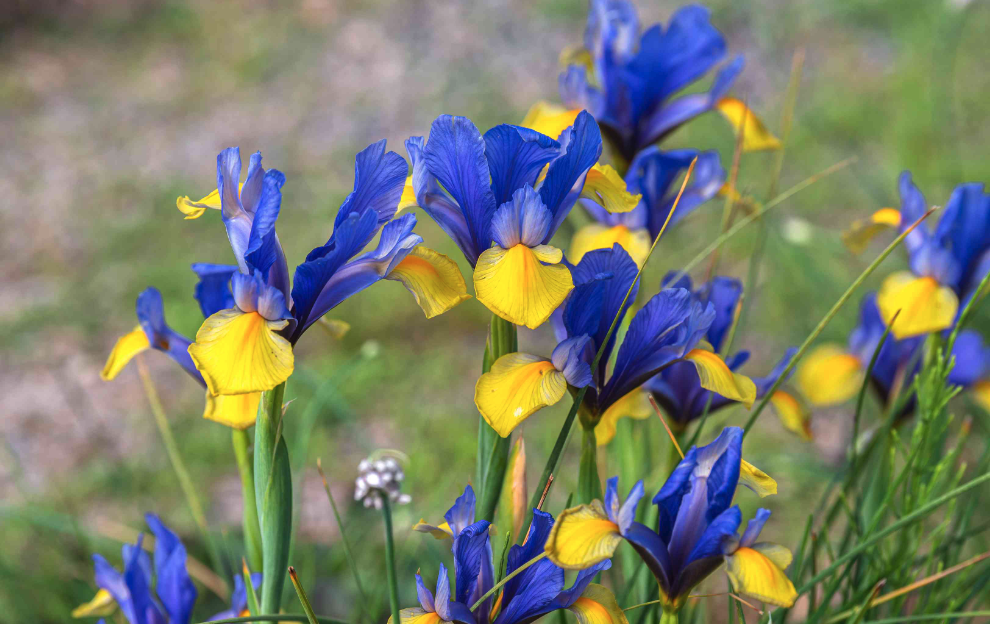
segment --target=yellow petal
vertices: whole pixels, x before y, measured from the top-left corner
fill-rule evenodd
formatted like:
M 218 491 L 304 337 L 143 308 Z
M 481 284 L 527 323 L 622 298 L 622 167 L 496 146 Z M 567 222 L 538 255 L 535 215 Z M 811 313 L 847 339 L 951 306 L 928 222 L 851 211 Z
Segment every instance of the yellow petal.
M 727 97 L 718 101 L 716 107 L 733 128 L 737 136 L 742 130 L 743 134 L 742 151 L 747 152 L 765 150 L 781 150 L 782 144 L 768 129 L 762 121 L 739 99 Z
M 233 395 L 225 395 L 213 396 L 207 390 L 206 395 L 206 405 L 203 417 L 210 420 L 238 429 L 246 429 L 255 424 L 259 404 L 261 396 L 261 392 Z
M 874 213 L 867 219 L 856 220 L 851 225 L 849 229 L 842 234 L 842 240 L 851 251 L 856 254 L 863 252 L 869 243 L 878 235 L 889 229 L 900 227 L 901 213 L 896 208 L 882 208 Z
M 434 612 L 428 612 L 419 607 L 403 609 L 399 611 L 400 624 L 438 624 L 443 621 L 438 614 Z M 388 620 L 389 624 L 393 622 L 391 615 Z
M 410 174 L 406 179 L 396 212 L 398 214 L 406 209 L 418 207 L 418 203 L 414 187 L 412 181 L 412 177 Z
M 216 189 L 200 200 L 194 202 L 187 196 L 178 197 L 176 201 L 177 208 L 184 214 L 186 220 L 196 219 L 202 216 L 205 212 L 207 208 L 221 210 L 221 200 L 218 189 Z M 243 187 L 243 182 L 238 186 L 239 194 Z
M 971 392 L 976 403 L 982 407 L 986 411 L 990 412 L 990 381 L 982 380 L 984 381 L 979 381 L 973 385 Z
M 766 556 L 751 548 L 741 547 L 733 555 L 726 557 L 727 572 L 734 589 L 738 592 L 770 604 L 786 607 L 792 606 L 797 596 L 795 588 L 782 569 Z
M 811 414 L 806 405 L 791 394 L 785 391 L 778 390 L 771 395 L 770 402 L 782 425 L 789 431 L 797 435 L 804 441 L 810 441 L 814 438 L 810 426 Z
M 568 267 L 556 264 L 563 258 L 560 250 L 548 245 L 542 245 L 532 248 L 518 244 L 507 250 L 497 246 L 488 249 L 479 257 L 474 274 L 474 284 L 477 298 L 494 313 L 513 323 L 535 329 L 545 322 L 573 288 L 573 281 Z
M 421 519 L 412 527 L 414 531 L 425 533 L 428 533 L 438 540 L 452 539 L 452 532 L 447 522 L 443 522 L 438 526 L 431 525 L 426 523 L 425 519 Z
M 724 362 L 717 354 L 705 349 L 693 349 L 683 358 L 694 364 L 698 373 L 701 386 L 706 389 L 713 391 L 729 399 L 741 402 L 750 408 L 754 402 L 756 397 L 756 386 L 750 378 L 730 370 Z
M 588 173 L 580 196 L 594 201 L 611 213 L 624 213 L 633 210 L 640 202 L 642 195 L 638 194 L 634 195 L 628 192 L 625 181 L 613 167 L 596 163 Z
M 99 589 L 90 601 L 79 606 L 73 610 L 71 614 L 73 618 L 102 617 L 111 615 L 115 610 L 117 605 L 111 594 L 106 589 Z
M 839 404 L 849 399 L 856 394 L 862 384 L 864 371 L 859 360 L 836 345 L 826 344 L 813 349 L 803 360 L 797 370 L 795 378 L 798 387 L 803 395 L 812 405 L 823 406 Z
M 540 409 L 558 402 L 565 395 L 567 383 L 562 373 L 556 370 L 551 362 L 543 358 L 523 353 L 511 353 L 496 360 L 489 372 L 482 375 L 476 384 L 475 401 L 477 407 L 489 425 L 503 437 L 507 437 L 518 424 Z
M 649 401 L 649 396 L 647 392 L 638 388 L 624 396 L 614 403 L 604 412 L 595 428 L 596 441 L 598 446 L 602 446 L 610 442 L 614 437 L 618 420 L 624 417 L 639 419 L 647 418 L 653 414 L 653 409 Z
M 877 295 L 877 304 L 885 323 L 889 324 L 896 313 L 901 310 L 890 330 L 897 339 L 901 339 L 942 330 L 951 326 L 955 319 L 959 303 L 957 296 L 950 288 L 940 285 L 935 279 L 928 277 L 915 277 L 912 273 L 904 271 L 892 274 L 884 281 Z
M 609 519 L 600 501 L 595 500 L 588 504 L 565 510 L 559 514 L 545 545 L 545 551 L 552 562 L 562 568 L 578 570 L 584 569 L 611 557 L 622 539 L 617 525 Z
M 400 281 L 412 294 L 417 303 L 423 310 L 427 318 L 432 318 L 449 310 L 470 297 L 466 292 L 466 285 L 463 277 L 455 262 L 445 255 L 420 245 L 414 248 L 386 277 L 392 280 Z
M 573 237 L 568 257 L 572 263 L 577 264 L 587 252 L 597 249 L 611 249 L 614 243 L 618 243 L 631 257 L 638 267 L 642 267 L 649 253 L 652 242 L 646 229 L 631 230 L 623 225 L 609 226 L 599 223 L 591 223 L 580 228 Z
M 771 495 L 777 494 L 777 484 L 774 479 L 745 460 L 741 460 L 739 482 L 752 490 L 761 498 Z
M 292 374 L 294 362 L 292 347 L 287 339 L 275 333 L 289 324 L 287 320 L 269 321 L 256 312 L 244 313 L 235 308 L 220 311 L 206 319 L 197 333 L 196 342 L 189 347 L 189 352 L 197 368 L 202 374 L 212 395 L 244 394 L 269 390 L 286 380 Z
M 768 542 L 762 542 L 751 545 L 751 548 L 762 554 L 769 559 L 778 567 L 783 571 L 792 563 L 793 555 L 789 549 L 780 545 Z
M 569 609 L 576 617 L 578 624 L 628 624 L 624 611 L 619 606 L 613 593 L 604 586 L 596 584 L 590 584 L 582 594 Z
M 581 109 L 570 109 L 541 100 L 537 102 L 530 108 L 520 126 L 534 130 L 555 139 L 568 127 L 573 125 L 575 120 Z
M 100 375 L 101 379 L 108 381 L 114 379 L 130 360 L 139 353 L 150 348 L 150 344 L 144 331 L 140 325 L 133 330 L 118 339 L 115 344 Z

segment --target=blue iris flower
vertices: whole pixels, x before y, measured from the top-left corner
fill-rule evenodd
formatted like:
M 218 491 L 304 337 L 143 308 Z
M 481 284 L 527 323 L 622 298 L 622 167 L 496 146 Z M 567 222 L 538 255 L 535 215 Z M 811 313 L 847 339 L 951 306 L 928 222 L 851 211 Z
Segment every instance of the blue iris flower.
M 233 577 L 234 585 L 234 589 L 231 595 L 229 608 L 213 615 L 209 620 L 216 620 L 240 617 L 248 615 L 248 596 L 246 587 L 242 575 L 236 575 Z M 262 579 L 262 573 L 251 573 L 251 583 L 256 591 L 260 586 Z
M 135 545 L 123 545 L 124 572 L 120 572 L 99 554 L 93 555 L 96 584 L 111 595 L 130 624 L 188 624 L 197 595 L 197 591 L 186 570 L 186 550 L 180 539 L 153 514 L 146 514 L 146 520 L 155 537 L 154 568 L 151 560 L 141 547 L 143 537 L 139 536 Z
M 683 123 L 714 108 L 719 100 L 730 88 L 743 67 L 743 57 L 737 56 L 719 69 L 708 92 L 688 94 L 673 98 L 675 94 L 707 74 L 726 58 L 726 43 L 723 36 L 710 22 L 708 9 L 697 5 L 683 6 L 672 17 L 666 29 L 658 23 L 641 33 L 635 6 L 625 0 L 592 0 L 584 40 L 591 61 L 585 66 L 572 63 L 561 75 L 559 81 L 561 98 L 568 107 L 587 109 L 601 125 L 606 135 L 626 162 L 630 162 L 639 151 L 661 140 Z

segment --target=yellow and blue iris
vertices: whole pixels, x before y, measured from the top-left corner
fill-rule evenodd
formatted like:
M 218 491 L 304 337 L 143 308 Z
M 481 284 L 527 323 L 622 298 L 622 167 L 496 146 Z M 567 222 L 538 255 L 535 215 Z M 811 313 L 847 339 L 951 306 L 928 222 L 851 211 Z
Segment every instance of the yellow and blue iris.
M 956 186 L 933 230 L 922 223 L 908 234 L 904 241 L 909 257 L 910 270 L 892 274 L 882 283 L 876 302 L 883 318 L 888 323 L 897 315 L 891 330 L 896 338 L 903 339 L 943 330 L 953 325 L 960 310 L 990 268 L 990 194 L 985 194 L 983 184 L 970 183 Z M 870 238 L 887 229 L 894 228 L 904 231 L 925 214 L 928 208 L 924 196 L 914 183 L 909 172 L 903 172 L 899 179 L 900 209 L 883 208 L 866 220 L 856 222 L 844 238 L 854 251 L 863 248 Z
M 622 246 L 639 266 L 643 265 L 649 253 L 651 245 L 662 229 L 677 197 L 679 186 L 673 184 L 688 168 L 694 159 L 698 159 L 690 179 L 670 220 L 669 226 L 673 226 L 701 205 L 718 194 L 725 182 L 726 172 L 721 166 L 718 152 L 700 153 L 694 150 L 661 151 L 654 146 L 639 152 L 631 164 L 624 180 L 628 192 L 639 195 L 640 199 L 633 210 L 621 213 L 609 212 L 593 202 L 583 200 L 582 204 L 594 222 L 581 227 L 574 235 L 568 255 L 570 262 L 578 263 L 588 251 L 595 249 L 607 249 L 616 243 Z
M 445 570 L 441 564 L 436 596 L 431 595 L 417 574 L 417 592 L 421 607 L 400 611 L 401 624 L 432 624 L 454 621 L 470 624 L 528 624 L 551 612 L 567 608 L 581 624 L 628 624 L 611 591 L 604 587 L 590 583 L 596 575 L 611 566 L 609 559 L 597 561 L 581 570 L 570 587 L 565 589 L 565 570 L 545 558 L 530 566 L 504 585 L 501 591 L 488 598 L 472 613 L 469 608 L 493 587 L 495 575 L 490 538 L 490 523 L 485 520 L 474 522 L 474 492 L 468 485 L 463 494 L 445 515 L 445 526 L 433 527 L 420 523 L 416 530 L 452 537 L 456 594 L 445 606 L 441 596 L 451 596 Z M 506 575 L 512 574 L 516 569 L 542 553 L 555 522 L 550 514 L 534 509 L 532 522 L 523 545 L 512 545 L 506 557 Z
M 629 210 L 636 204 L 626 201 L 624 184 L 615 176 L 598 179 L 590 173 L 602 151 L 601 134 L 593 118 L 583 111 L 555 139 L 530 129 L 502 124 L 483 134 L 467 118 L 443 115 L 433 122 L 428 142 L 422 137 L 412 137 L 405 143 L 412 162 L 412 171 L 401 206 L 420 205 L 457 244 L 474 269 L 476 297 L 495 314 L 514 323 L 535 329 L 549 318 L 574 286 L 568 271 L 561 263 L 563 253 L 548 243 L 580 196 L 586 196 L 619 210 Z M 584 192 L 588 178 L 594 183 Z
M 760 510 L 740 538 L 736 533 L 742 521 L 740 509 L 731 505 L 738 484 L 742 483 L 765 495 L 768 479 L 741 459 L 742 429 L 725 428 L 716 440 L 706 446 L 691 448 L 653 499 L 658 509 L 657 531 L 635 521 L 636 509 L 645 492 L 641 481 L 635 485 L 624 502 L 620 501 L 617 476 L 609 480 L 604 500 L 566 510 L 560 514 L 546 542 L 545 550 L 551 562 L 567 569 L 582 569 L 608 559 L 624 539 L 632 546 L 656 578 L 664 608 L 674 612 L 681 607 L 692 589 L 724 563 L 735 591 L 780 606 L 791 606 L 798 595 L 783 570 L 790 564 L 790 551 L 774 544 L 755 542 L 770 511 Z
M 638 289 L 636 264 L 621 246 L 615 244 L 611 249 L 590 251 L 572 271 L 575 287 L 559 310 L 556 325 L 559 343 L 549 359 L 523 353 L 511 353 L 496 360 L 491 370 L 480 377 L 476 385 L 475 403 L 486 420 L 503 438 L 533 413 L 560 400 L 569 386 L 576 388 L 588 387 L 582 407 L 582 420 L 591 426 L 613 419 L 610 410 L 626 410 L 637 395 L 642 395 L 641 385 L 667 367 L 679 361 L 690 362 L 696 369 L 703 387 L 750 406 L 756 397 L 756 387 L 750 379 L 730 370 L 703 340 L 716 316 L 713 303 L 703 304 L 684 288 L 666 288 L 651 299 L 632 319 L 610 376 L 602 364 L 593 378 L 591 368 L 595 354 L 602 349 L 601 362 L 609 362 L 615 342 L 614 332 L 606 344 L 605 339 L 614 318 L 624 316 Z M 623 302 L 631 286 L 632 291 L 623 308 Z

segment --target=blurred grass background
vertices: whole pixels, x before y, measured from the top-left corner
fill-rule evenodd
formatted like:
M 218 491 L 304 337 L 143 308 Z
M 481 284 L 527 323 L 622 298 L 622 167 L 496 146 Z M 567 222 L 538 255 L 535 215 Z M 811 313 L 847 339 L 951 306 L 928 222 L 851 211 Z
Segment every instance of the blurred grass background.
M 119 543 L 107 538 L 115 523 L 141 529 L 145 510 L 158 513 L 185 537 L 193 556 L 208 559 L 167 461 L 133 365 L 112 384 L 97 376 L 116 337 L 134 327 L 134 297 L 149 284 L 162 290 L 171 326 L 191 337 L 202 320 L 194 299 L 191 262 L 230 262 L 229 248 L 217 213 L 186 223 L 173 206 L 176 195 L 202 196 L 215 186 L 215 155 L 229 144 L 263 152 L 265 164 L 287 174 L 279 233 L 292 267 L 327 238 L 337 208 L 351 188 L 354 152 L 383 137 L 404 156 L 403 139 L 426 132 L 437 113 L 467 114 L 482 130 L 501 122 L 518 122 L 535 99 L 556 99 L 557 53 L 582 39 L 586 9 L 584 0 L 474 3 L 413 1 L 194 2 L 142 0 L 15 0 L 0 7 L 0 172 L 3 289 L 0 293 L 0 612 L 12 622 L 61 622 L 94 592 L 90 552 L 100 552 L 119 564 Z M 851 0 L 841 3 L 718 0 L 709 3 L 716 24 L 748 62 L 736 89 L 776 132 L 794 50 L 807 51 L 795 122 L 779 188 L 783 189 L 848 156 L 858 162 L 802 192 L 770 215 L 766 251 L 749 318 L 734 343 L 755 353 L 745 372 L 762 375 L 789 345 L 799 343 L 872 256 L 852 257 L 838 238 L 848 221 L 897 202 L 896 174 L 910 168 L 930 203 L 942 205 L 957 182 L 986 180 L 990 171 L 985 34 L 990 26 L 988 3 Z M 355 620 L 360 607 L 314 463 L 321 456 L 362 564 L 376 622 L 387 618 L 379 515 L 350 504 L 357 462 L 374 448 L 397 448 L 411 456 L 405 488 L 414 501 L 397 512 L 403 605 L 415 600 L 411 575 L 420 566 L 431 577 L 446 547 L 404 529 L 421 517 L 437 521 L 473 474 L 477 415 L 472 400 L 489 313 L 474 299 L 428 323 L 401 285 L 389 281 L 348 301 L 332 314 L 353 327 L 341 341 L 314 330 L 300 343 L 285 432 L 296 471 L 299 529 L 293 558 L 318 612 Z M 214 528 L 233 557 L 239 556 L 240 488 L 227 428 L 201 420 L 202 391 L 162 354 L 146 357 Z M 748 459 L 778 479 L 782 495 L 769 500 L 774 538 L 786 544 L 798 539 L 807 512 L 845 446 L 851 407 L 815 414 L 816 442 L 802 446 L 767 415 L 747 447 Z M 666 237 L 646 272 L 644 293 L 654 293 L 662 275 L 693 257 L 718 231 L 722 202 L 711 202 Z M 712 113 L 679 130 L 664 146 L 718 149 L 728 163 L 734 141 L 725 122 Z M 531 488 L 534 484 L 568 406 L 560 404 L 524 424 Z M 759 198 L 766 194 L 773 155 L 756 153 L 743 158 L 739 187 Z M 758 230 L 753 227 L 725 248 L 719 272 L 744 278 Z M 547 507 L 558 511 L 576 482 L 576 442 L 568 454 Z M 419 229 L 428 244 L 462 261 L 453 245 L 422 212 Z M 666 21 L 678 3 L 639 1 L 642 24 Z M 520 332 L 522 349 L 549 354 L 553 338 L 545 330 Z M 668 445 L 658 421 L 629 422 L 663 455 Z M 843 342 L 857 316 L 850 304 L 823 337 Z M 196 617 L 202 620 L 225 605 L 203 588 Z M 741 424 L 743 411 L 726 411 L 713 422 Z M 870 282 L 905 264 L 898 254 Z M 571 227 L 555 243 L 566 248 Z

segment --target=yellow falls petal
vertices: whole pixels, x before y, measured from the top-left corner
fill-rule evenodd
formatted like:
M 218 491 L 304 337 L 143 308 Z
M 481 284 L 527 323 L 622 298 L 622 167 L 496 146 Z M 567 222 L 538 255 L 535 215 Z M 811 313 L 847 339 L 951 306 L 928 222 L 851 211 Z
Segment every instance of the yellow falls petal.
M 287 325 L 289 321 L 269 321 L 256 312 L 243 313 L 235 308 L 220 311 L 206 319 L 197 333 L 196 342 L 189 347 L 189 352 L 198 370 L 202 373 L 210 392 L 214 395 L 244 394 L 269 390 L 288 379 L 293 370 L 294 360 L 292 348 L 287 339 L 275 333 Z
M 796 371 L 795 381 L 802 394 L 812 405 L 819 406 L 835 405 L 846 401 L 857 393 L 863 381 L 864 370 L 859 360 L 837 345 L 825 344 L 816 348 L 807 354 Z
M 452 532 L 447 522 L 443 522 L 438 526 L 431 525 L 426 523 L 425 519 L 421 519 L 411 528 L 415 531 L 424 533 L 428 533 L 438 540 L 452 539 Z
M 568 127 L 574 124 L 575 119 L 582 109 L 570 109 L 541 100 L 535 103 L 529 110 L 520 125 L 536 131 L 555 139 Z
M 428 612 L 419 607 L 412 608 L 400 609 L 399 614 L 400 624 L 438 624 L 443 621 L 438 614 L 434 612 Z M 394 621 L 391 615 L 388 620 L 390 624 Z
M 776 390 L 770 399 L 770 404 L 782 425 L 789 431 L 797 435 L 804 441 L 811 441 L 813 437 L 810 425 L 811 415 L 810 411 L 805 404 L 793 395 L 785 391 Z
M 601 585 L 591 583 L 569 609 L 576 617 L 578 624 L 628 624 L 627 620 L 612 591 Z
M 101 379 L 108 381 L 115 378 L 131 359 L 139 353 L 150 348 L 150 344 L 144 331 L 139 324 L 133 331 L 118 338 L 100 375 Z
M 731 371 L 725 363 L 717 354 L 705 349 L 693 349 L 683 358 L 694 364 L 698 373 L 701 386 L 706 389 L 713 391 L 729 399 L 741 402 L 748 407 L 752 406 L 756 398 L 756 387 L 753 381 L 744 375 Z
M 765 555 L 751 548 L 742 547 L 730 556 L 726 557 L 726 569 L 730 580 L 735 590 L 740 593 L 770 604 L 786 607 L 792 606 L 797 596 L 795 588 L 781 568 Z
M 762 554 L 782 570 L 786 570 L 793 560 L 793 556 L 790 550 L 783 546 L 774 543 L 766 542 L 761 542 L 752 545 L 751 548 Z
M 492 312 L 513 323 L 535 329 L 545 322 L 573 288 L 573 281 L 568 267 L 556 264 L 562 259 L 562 251 L 546 244 L 532 248 L 518 244 L 507 250 L 496 246 L 481 253 L 474 272 L 474 282 L 476 297 Z
M 745 460 L 741 460 L 740 470 L 739 483 L 749 488 L 753 491 L 761 498 L 771 495 L 777 494 L 777 484 L 774 479 Z
M 99 589 L 91 600 L 77 607 L 71 613 L 71 617 L 76 618 L 103 617 L 111 615 L 115 610 L 117 605 L 111 594 L 106 589 Z
M 855 254 L 862 253 L 870 242 L 878 235 L 890 229 L 900 227 L 901 215 L 899 210 L 890 207 L 878 210 L 867 219 L 862 219 L 854 221 L 848 230 L 842 233 L 842 239 L 846 246 Z
M 255 424 L 259 404 L 261 396 L 261 392 L 233 395 L 223 395 L 215 396 L 206 391 L 206 406 L 202 417 L 237 429 L 246 429 Z
M 455 262 L 447 256 L 419 244 L 386 276 L 387 279 L 399 281 L 408 289 L 428 319 L 444 313 L 470 297 L 467 293 L 465 280 Z
M 196 219 L 202 216 L 208 208 L 219 210 L 221 209 L 221 200 L 218 189 L 214 189 L 211 193 L 199 200 L 194 202 L 187 196 L 178 197 L 176 201 L 177 208 L 184 214 L 186 220 Z M 239 194 L 243 187 L 243 182 L 238 186 Z
M 475 404 L 489 425 L 503 437 L 507 437 L 522 421 L 540 409 L 558 402 L 566 394 L 567 383 L 562 373 L 556 370 L 551 362 L 543 358 L 523 353 L 511 353 L 501 357 L 493 363 L 491 370 L 480 377 L 475 388 Z
M 545 547 L 548 557 L 554 564 L 565 569 L 582 570 L 611 557 L 622 539 L 617 525 L 609 519 L 601 502 L 595 499 L 591 503 L 565 510 L 559 514 L 548 538 Z
M 765 150 L 781 150 L 782 144 L 769 130 L 765 125 L 742 101 L 735 98 L 727 97 L 720 99 L 715 106 L 730 124 L 737 136 L 742 130 L 743 134 L 742 151 L 747 152 Z
M 613 167 L 596 163 L 588 172 L 580 197 L 589 199 L 597 203 L 611 213 L 624 213 L 633 210 L 640 202 L 642 195 L 630 193 L 627 189 L 625 181 Z
M 642 266 L 648 256 L 652 242 L 646 229 L 631 230 L 623 225 L 609 226 L 599 223 L 591 223 L 580 228 L 574 235 L 568 257 L 573 264 L 577 264 L 587 252 L 597 249 L 610 249 L 617 242 L 631 257 L 638 267 Z
M 896 313 L 901 310 L 890 330 L 897 339 L 901 339 L 938 331 L 948 328 L 953 324 L 959 305 L 958 298 L 952 289 L 941 285 L 932 277 L 915 277 L 912 273 L 904 271 L 892 274 L 884 281 L 877 295 L 877 304 L 885 323 L 889 324 Z
M 638 388 L 624 396 L 614 403 L 604 412 L 595 428 L 596 441 L 599 447 L 609 443 L 614 437 L 618 420 L 624 417 L 629 417 L 637 419 L 645 419 L 653 414 L 653 408 L 649 401 L 649 396 L 647 392 Z
M 397 215 L 404 210 L 417 207 L 418 203 L 414 187 L 412 181 L 412 177 L 410 174 L 406 179 L 396 212 Z

